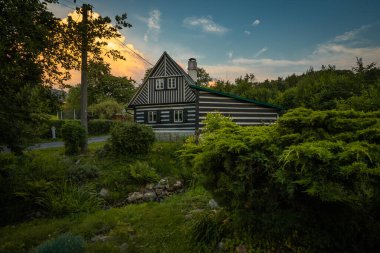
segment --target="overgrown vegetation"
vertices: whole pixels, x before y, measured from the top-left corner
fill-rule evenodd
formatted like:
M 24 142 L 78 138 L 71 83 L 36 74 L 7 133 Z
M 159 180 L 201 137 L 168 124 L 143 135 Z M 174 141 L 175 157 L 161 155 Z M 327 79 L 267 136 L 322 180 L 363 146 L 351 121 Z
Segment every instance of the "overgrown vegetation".
M 380 109 L 380 68 L 374 63 L 364 64 L 362 58 L 357 58 L 356 66 L 349 70 L 338 70 L 333 66 L 322 66 L 320 70 L 315 70 L 311 68 L 302 75 L 291 75 L 285 78 L 279 78 L 276 80 L 257 82 L 253 74 L 247 74 L 243 77 L 236 78 L 235 83 L 220 81 L 216 81 L 212 88 L 225 92 L 229 92 L 238 95 L 249 98 L 280 105 L 286 109 L 290 109 L 300 107 L 304 107 L 316 110 L 328 110 L 332 109 L 347 110 L 352 109 L 360 111 L 375 111 Z
M 127 156 L 131 154 L 147 154 L 149 151 L 155 139 L 154 133 L 151 127 L 135 123 L 129 123 L 125 124 L 118 124 L 113 127 L 111 131 L 110 145 L 111 151 L 113 154 L 121 156 Z
M 64 141 L 65 147 L 65 152 L 67 155 L 71 155 L 78 154 L 85 141 L 86 136 L 86 132 L 84 128 L 80 125 L 74 123 L 76 122 L 67 122 L 63 125 L 62 130 L 62 136 Z
M 215 228 L 215 220 L 210 221 L 207 217 L 207 229 L 222 231 L 220 236 L 227 244 L 232 244 L 232 250 L 242 244 L 248 249 L 261 251 L 334 252 L 374 252 L 379 245 L 380 168 L 380 149 L 379 145 L 380 123 L 380 112 L 333 111 L 316 111 L 300 108 L 291 111 L 278 120 L 278 124 L 271 126 L 249 127 L 240 127 L 219 114 L 209 114 L 206 120 L 206 130 L 197 144 L 190 138 L 181 151 L 184 163 L 188 169 L 194 169 L 199 179 L 219 203 L 229 212 L 224 219 L 231 219 L 227 226 L 225 221 L 219 223 L 219 228 Z M 208 249 L 212 250 L 216 248 L 218 240 L 205 238 L 203 245 L 210 245 Z M 205 225 L 196 225 L 203 230 Z

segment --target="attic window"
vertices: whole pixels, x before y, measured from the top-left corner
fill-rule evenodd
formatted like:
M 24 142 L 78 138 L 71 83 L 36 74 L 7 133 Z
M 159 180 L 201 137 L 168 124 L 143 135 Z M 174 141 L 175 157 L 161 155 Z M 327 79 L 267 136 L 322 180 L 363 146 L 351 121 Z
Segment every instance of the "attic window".
M 168 89 L 175 89 L 176 87 L 176 78 L 168 78 Z
M 164 79 L 162 78 L 158 79 L 157 80 L 156 78 L 155 83 L 156 90 L 163 90 L 164 88 Z

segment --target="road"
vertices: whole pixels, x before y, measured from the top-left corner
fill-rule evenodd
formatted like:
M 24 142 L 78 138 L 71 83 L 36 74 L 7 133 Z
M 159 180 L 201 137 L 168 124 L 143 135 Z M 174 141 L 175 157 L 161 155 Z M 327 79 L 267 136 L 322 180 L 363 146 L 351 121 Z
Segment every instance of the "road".
M 28 147 L 28 150 L 37 150 L 51 148 L 63 147 L 64 146 L 64 142 L 60 141 L 58 142 L 52 142 L 35 144 L 35 145 Z M 110 136 L 108 135 L 106 136 L 102 136 L 92 137 L 88 138 L 88 143 L 102 142 L 107 140 Z

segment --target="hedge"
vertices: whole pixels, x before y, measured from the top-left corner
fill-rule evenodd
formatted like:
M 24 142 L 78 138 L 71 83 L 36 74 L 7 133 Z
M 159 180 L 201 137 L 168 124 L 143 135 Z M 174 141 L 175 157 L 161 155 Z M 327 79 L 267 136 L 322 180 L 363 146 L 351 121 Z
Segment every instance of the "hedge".
M 96 135 L 109 134 L 110 132 L 111 127 L 116 123 L 116 121 L 108 120 L 103 120 L 97 119 L 95 120 L 90 120 L 88 123 L 88 134 L 91 135 Z M 58 138 L 62 138 L 62 127 L 64 123 L 69 122 L 73 122 L 79 125 L 81 121 L 77 120 L 51 120 L 45 125 L 45 130 L 41 137 L 43 139 L 51 139 L 52 137 L 51 128 L 54 126 L 56 129 L 56 137 Z

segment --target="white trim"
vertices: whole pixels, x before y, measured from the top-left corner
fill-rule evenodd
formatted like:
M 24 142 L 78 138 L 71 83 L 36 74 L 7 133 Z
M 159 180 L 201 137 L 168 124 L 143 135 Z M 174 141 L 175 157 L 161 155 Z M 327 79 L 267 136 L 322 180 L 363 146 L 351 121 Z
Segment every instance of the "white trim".
M 199 105 L 199 108 L 200 110 L 204 108 L 211 109 L 223 109 L 221 108 L 226 109 L 248 109 L 246 110 L 251 109 L 255 110 L 266 109 L 270 109 L 272 108 L 261 107 L 257 106 L 253 107 L 254 106 L 250 107 L 219 107 L 205 106 Z
M 158 90 L 164 90 L 164 78 L 159 78 L 155 79 L 155 89 Z
M 237 117 L 231 116 L 232 119 L 250 119 L 265 120 L 276 120 L 277 118 L 260 117 Z M 206 117 L 202 116 L 198 118 L 202 119 L 206 119 Z
M 157 123 L 157 111 L 148 111 L 148 123 Z M 151 119 L 152 116 L 152 121 Z
M 183 119 L 184 115 L 183 110 L 174 110 L 174 122 L 177 123 L 182 123 L 183 121 Z M 180 116 L 181 114 L 181 118 Z
M 171 77 L 167 79 L 167 88 L 170 89 L 176 89 L 177 85 L 176 83 L 176 79 L 175 77 Z
M 151 105 L 153 104 L 149 105 L 138 105 L 134 107 L 137 109 L 145 107 L 158 107 L 171 108 L 176 106 L 187 107 L 191 106 L 195 107 L 195 103 L 192 104 L 188 103 L 179 103 L 175 104 L 159 104 Z M 228 108 L 230 108 L 229 106 Z

